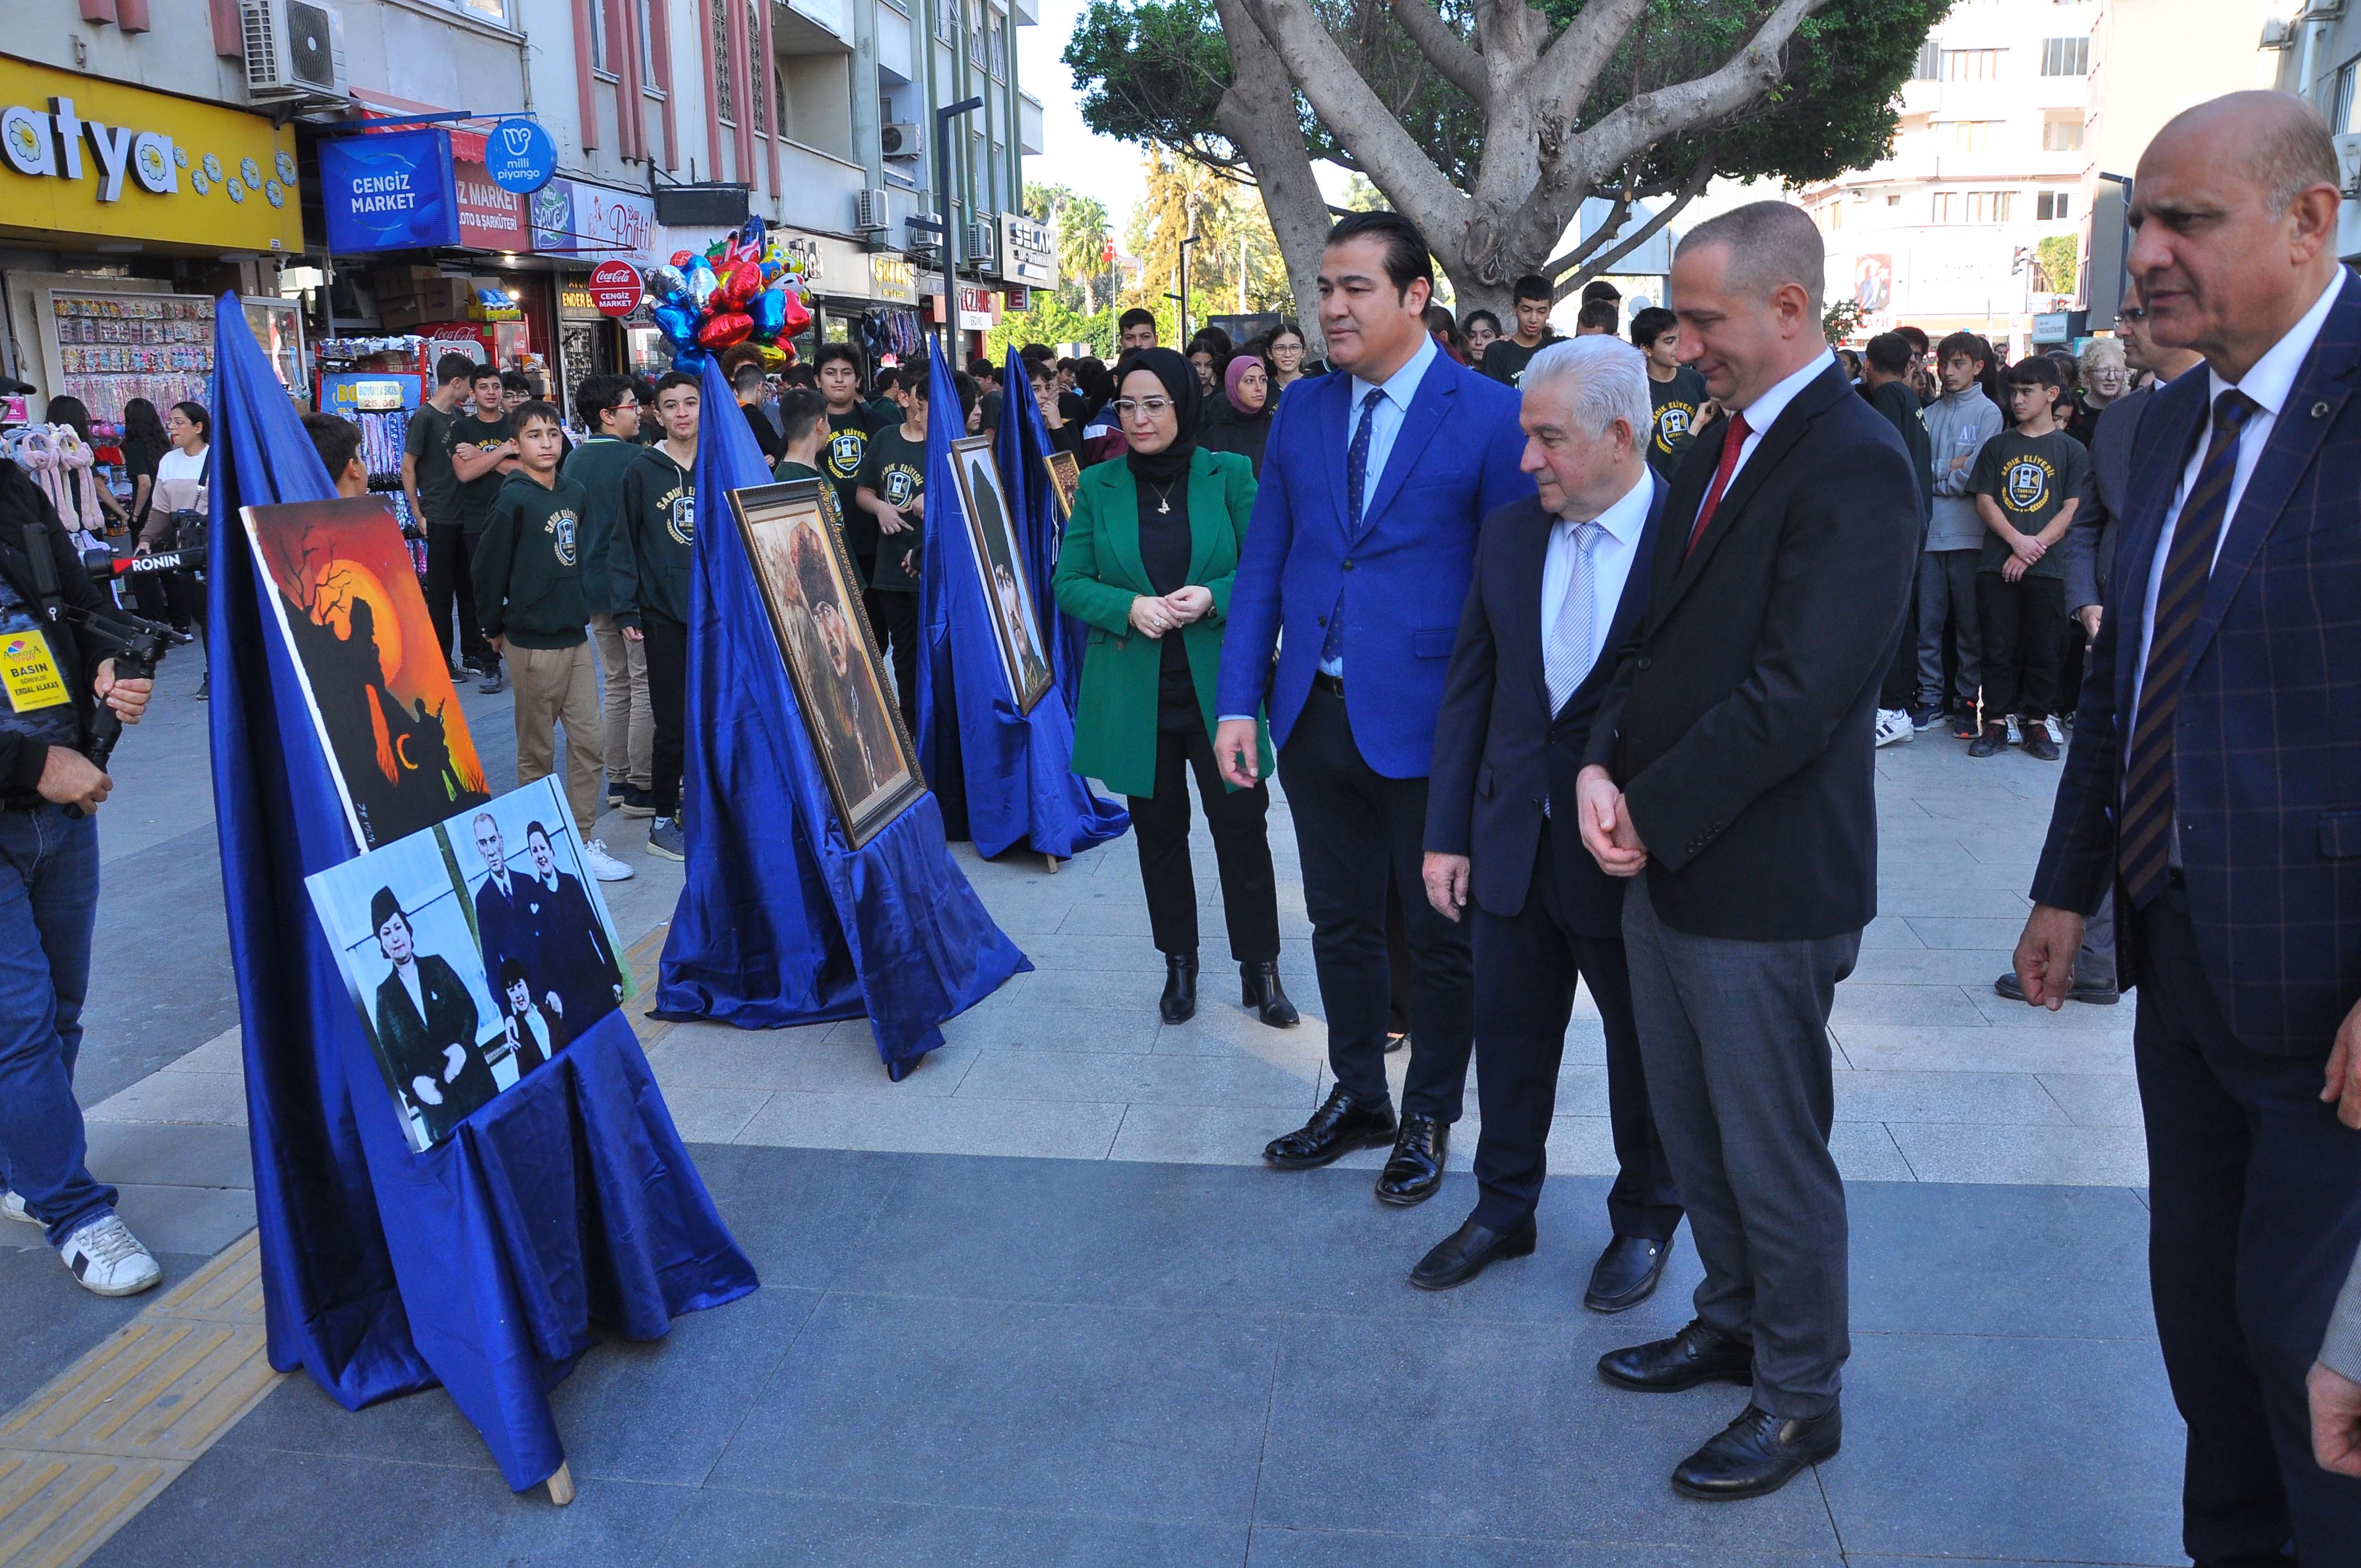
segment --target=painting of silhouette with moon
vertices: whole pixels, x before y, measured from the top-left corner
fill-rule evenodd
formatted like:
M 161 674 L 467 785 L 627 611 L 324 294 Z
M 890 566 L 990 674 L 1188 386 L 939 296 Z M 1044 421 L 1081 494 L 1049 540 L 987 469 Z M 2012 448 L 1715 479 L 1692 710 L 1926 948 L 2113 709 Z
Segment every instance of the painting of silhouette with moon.
M 273 590 L 269 597 L 306 695 L 310 713 L 357 839 L 364 850 L 384 846 L 489 800 L 484 775 L 397 521 L 383 498 L 370 496 L 242 509 L 245 528 Z

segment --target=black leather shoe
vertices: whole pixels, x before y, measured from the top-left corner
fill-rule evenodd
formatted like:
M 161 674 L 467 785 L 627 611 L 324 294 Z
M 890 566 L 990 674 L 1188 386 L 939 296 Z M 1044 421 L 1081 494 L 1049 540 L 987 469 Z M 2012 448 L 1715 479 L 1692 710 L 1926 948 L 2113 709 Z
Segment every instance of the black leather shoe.
M 1688 1497 L 1711 1500 L 1748 1498 L 1773 1493 L 1805 1469 L 1836 1455 L 1840 1446 L 1841 1413 L 1836 1405 L 1818 1417 L 1806 1419 L 1781 1418 L 1751 1405 L 1723 1431 L 1678 1465 L 1672 1475 L 1675 1488 Z
M 1604 1379 L 1624 1387 L 1645 1392 L 1674 1392 L 1711 1381 L 1752 1384 L 1752 1346 L 1707 1325 L 1700 1320 L 1694 1320 L 1676 1335 L 1608 1353 L 1598 1360 L 1598 1369 Z
M 1640 1304 L 1651 1296 L 1657 1286 L 1670 1251 L 1670 1243 L 1618 1235 L 1612 1239 L 1598 1259 L 1589 1280 L 1584 1304 L 1590 1310 L 1606 1314 L 1619 1313 Z
M 1453 1288 L 1477 1277 L 1493 1261 L 1527 1256 L 1536 1249 L 1537 1231 L 1531 1218 L 1508 1232 L 1495 1232 L 1471 1217 L 1458 1230 L 1431 1249 L 1409 1275 L 1410 1284 L 1426 1290 L 1439 1290 Z
M 2078 976 L 2070 986 L 2069 1000 L 2097 1005 L 2114 1005 L 2119 1003 L 2122 993 L 2114 983 L 2108 981 L 2085 981 Z M 2022 985 L 2015 970 L 2004 973 L 1995 980 L 1993 990 L 2003 998 L 2021 1003 L 2026 1000 Z
M 1339 1085 L 1303 1127 L 1271 1141 L 1262 1153 L 1268 1164 L 1282 1169 L 1305 1169 L 1325 1166 L 1344 1156 L 1364 1148 L 1380 1146 L 1393 1141 L 1398 1127 L 1390 1104 L 1364 1107 Z
M 1275 1027 L 1292 1027 L 1300 1024 L 1300 1013 L 1283 991 L 1276 960 L 1240 964 L 1243 1005 L 1257 1011 L 1262 1024 Z
M 1439 1189 L 1447 1149 L 1448 1127 L 1436 1118 L 1417 1113 L 1404 1114 L 1392 1153 L 1376 1184 L 1376 1195 L 1381 1201 L 1397 1206 L 1411 1206 L 1428 1200 Z
M 1200 962 L 1194 954 L 1167 954 L 1168 978 L 1159 1003 L 1159 1014 L 1164 1023 L 1177 1025 L 1188 1021 L 1196 1012 L 1196 985 Z

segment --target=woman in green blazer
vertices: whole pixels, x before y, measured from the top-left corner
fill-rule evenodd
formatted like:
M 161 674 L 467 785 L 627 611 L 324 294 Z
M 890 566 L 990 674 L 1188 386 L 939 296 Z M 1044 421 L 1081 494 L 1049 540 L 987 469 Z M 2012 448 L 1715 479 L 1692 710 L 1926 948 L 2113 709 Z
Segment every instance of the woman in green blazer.
M 1077 705 L 1072 769 L 1127 795 L 1156 943 L 1169 965 L 1159 1014 L 1174 1025 L 1194 1015 L 1198 969 L 1198 907 L 1190 857 L 1187 772 L 1193 769 L 1215 848 L 1232 955 L 1240 964 L 1244 1003 L 1275 1027 L 1299 1022 L 1278 973 L 1279 945 L 1275 879 L 1267 835 L 1268 786 L 1233 791 L 1220 778 L 1212 750 L 1214 695 L 1229 595 L 1255 497 L 1256 480 L 1246 458 L 1199 449 L 1194 435 L 1202 393 L 1194 367 L 1170 349 L 1146 349 L 1125 358 L 1115 410 L 1130 447 L 1125 460 L 1101 463 L 1082 472 L 1053 580 L 1059 606 L 1091 627 Z M 1261 735 L 1262 777 L 1274 768 L 1267 725 Z

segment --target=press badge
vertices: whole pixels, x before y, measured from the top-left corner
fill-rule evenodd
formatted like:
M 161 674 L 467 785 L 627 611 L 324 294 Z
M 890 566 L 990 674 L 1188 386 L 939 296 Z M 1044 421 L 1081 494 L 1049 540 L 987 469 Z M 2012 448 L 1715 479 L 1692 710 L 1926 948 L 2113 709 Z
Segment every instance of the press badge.
M 0 636 L 0 683 L 4 683 L 13 711 L 27 713 L 71 703 L 71 693 L 59 673 L 47 639 L 39 630 L 27 630 Z

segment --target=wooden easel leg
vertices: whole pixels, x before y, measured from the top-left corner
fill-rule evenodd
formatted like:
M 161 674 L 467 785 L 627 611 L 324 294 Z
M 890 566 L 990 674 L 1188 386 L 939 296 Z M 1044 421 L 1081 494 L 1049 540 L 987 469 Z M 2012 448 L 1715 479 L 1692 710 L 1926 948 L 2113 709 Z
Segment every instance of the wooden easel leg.
M 568 1465 L 562 1462 L 560 1465 L 547 1479 L 546 1486 L 551 1503 L 558 1507 L 566 1507 L 573 1501 L 576 1494 Z
M 1049 874 L 1054 875 L 1059 872 L 1060 865 L 1060 860 L 1054 856 L 1045 856 Z

